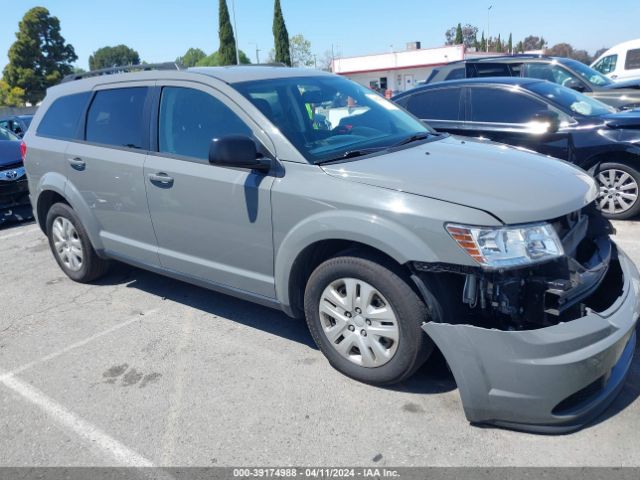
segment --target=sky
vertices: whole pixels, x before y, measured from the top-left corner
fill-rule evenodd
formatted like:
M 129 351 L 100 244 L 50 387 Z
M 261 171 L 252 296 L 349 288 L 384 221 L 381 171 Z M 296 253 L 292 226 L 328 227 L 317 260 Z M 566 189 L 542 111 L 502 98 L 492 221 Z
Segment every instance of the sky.
M 280 0 L 290 36 L 301 33 L 311 42 L 313 52 L 320 59 L 333 48 L 336 56 L 351 56 L 403 50 L 407 42 L 421 41 L 424 48 L 444 45 L 444 32 L 457 23 L 477 25 L 481 31 L 487 29 L 487 11 L 491 4 L 489 29 L 492 37 L 500 33 L 506 39 L 511 31 L 515 42 L 529 35 L 543 36 L 551 44 L 567 42 L 579 49 L 586 49 L 592 54 L 598 49 L 639 37 L 640 0 L 617 0 L 610 9 L 600 0 L 541 0 L 525 2 L 514 0 L 455 0 L 446 2 L 429 0 Z M 78 56 L 77 66 L 88 70 L 88 57 L 99 47 L 126 44 L 139 52 L 141 59 L 150 63 L 172 61 L 191 47 L 199 47 L 208 54 L 218 49 L 218 0 L 22 0 L 18 2 L 0 1 L 0 69 L 8 62 L 7 52 L 14 40 L 20 19 L 27 10 L 35 6 L 43 6 L 60 19 L 62 36 L 73 45 Z M 234 2 L 239 46 L 255 63 L 257 47 L 261 61 L 265 61 L 273 43 L 272 27 L 273 0 L 226 0 L 231 12 Z

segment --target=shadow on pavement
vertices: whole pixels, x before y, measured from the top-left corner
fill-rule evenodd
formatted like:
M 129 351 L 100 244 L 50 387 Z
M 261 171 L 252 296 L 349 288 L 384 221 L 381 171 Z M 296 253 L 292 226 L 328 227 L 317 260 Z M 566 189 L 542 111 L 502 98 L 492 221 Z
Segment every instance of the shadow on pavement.
M 96 284 L 107 285 L 125 285 L 129 288 L 135 288 L 164 299 L 183 304 L 207 313 L 225 318 L 242 324 L 304 345 L 313 349 L 318 350 L 303 320 L 293 319 L 281 312 L 230 296 L 209 290 L 120 263 L 114 262 L 111 273 Z M 432 394 L 447 392 L 456 389 L 455 382 L 441 353 L 436 349 L 429 360 L 408 381 L 387 388 L 402 392 Z

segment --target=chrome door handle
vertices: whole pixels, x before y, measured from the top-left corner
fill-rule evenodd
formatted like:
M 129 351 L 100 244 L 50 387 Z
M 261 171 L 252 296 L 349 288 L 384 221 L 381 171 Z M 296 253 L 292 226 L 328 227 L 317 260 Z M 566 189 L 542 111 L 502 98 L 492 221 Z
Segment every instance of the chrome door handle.
M 85 169 L 86 167 L 86 162 L 80 158 L 77 157 L 68 159 L 70 166 L 76 170 L 81 171 Z
M 154 173 L 147 175 L 150 181 L 155 184 L 159 184 L 162 186 L 171 186 L 175 180 L 173 178 L 162 172 Z

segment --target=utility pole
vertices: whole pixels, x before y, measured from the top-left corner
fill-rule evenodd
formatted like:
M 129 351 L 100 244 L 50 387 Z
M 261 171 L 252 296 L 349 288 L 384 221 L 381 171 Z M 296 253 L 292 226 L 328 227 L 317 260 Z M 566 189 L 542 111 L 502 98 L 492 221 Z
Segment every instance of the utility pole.
M 236 21 L 235 6 L 235 0 L 232 0 L 232 6 L 233 18 L 235 34 L 235 45 L 236 57 L 236 61 L 238 65 L 240 64 L 239 49 L 238 44 L 239 46 L 239 39 Z
M 258 44 L 255 42 L 251 42 L 248 44 L 253 45 L 255 45 L 255 51 L 256 59 L 256 63 L 259 64 L 260 62 L 259 52 L 261 51 L 259 48 Z
M 493 6 L 494 5 L 490 5 L 487 10 L 487 33 L 486 48 L 486 52 L 489 52 L 489 47 L 491 35 L 490 37 L 490 12 Z

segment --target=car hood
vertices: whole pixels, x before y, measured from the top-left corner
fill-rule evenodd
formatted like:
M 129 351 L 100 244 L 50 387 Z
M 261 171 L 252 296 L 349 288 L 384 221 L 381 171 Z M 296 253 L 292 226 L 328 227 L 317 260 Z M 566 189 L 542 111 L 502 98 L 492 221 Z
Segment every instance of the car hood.
M 631 110 L 603 115 L 603 119 L 606 125 L 611 128 L 640 128 L 640 109 Z
M 14 165 L 22 162 L 20 148 L 20 141 L 4 140 L 0 140 L 0 168 L 4 166 Z
M 441 140 L 390 153 L 333 164 L 323 165 L 323 169 L 330 175 L 346 180 L 433 198 L 486 211 L 507 224 L 515 224 L 554 219 L 583 207 L 595 199 L 597 192 L 596 184 L 587 173 L 565 162 L 505 145 L 454 137 L 448 137 Z

